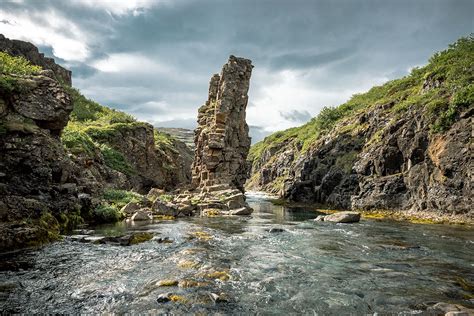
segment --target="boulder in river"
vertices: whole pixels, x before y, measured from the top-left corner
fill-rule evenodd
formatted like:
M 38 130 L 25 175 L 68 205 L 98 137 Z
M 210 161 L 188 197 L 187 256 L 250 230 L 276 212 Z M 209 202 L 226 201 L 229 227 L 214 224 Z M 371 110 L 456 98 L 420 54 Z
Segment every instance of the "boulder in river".
M 132 221 L 145 221 L 152 220 L 153 218 L 151 215 L 150 209 L 146 208 L 143 208 L 135 212 L 131 218 Z
M 332 214 L 324 216 L 324 221 L 328 222 L 343 223 L 350 223 L 359 222 L 360 220 L 361 214 L 358 212 L 353 212 L 345 211 L 343 212 L 339 212 Z
M 125 214 L 128 215 L 132 215 L 136 212 L 141 208 L 139 204 L 136 202 L 130 202 L 124 206 L 120 211 Z

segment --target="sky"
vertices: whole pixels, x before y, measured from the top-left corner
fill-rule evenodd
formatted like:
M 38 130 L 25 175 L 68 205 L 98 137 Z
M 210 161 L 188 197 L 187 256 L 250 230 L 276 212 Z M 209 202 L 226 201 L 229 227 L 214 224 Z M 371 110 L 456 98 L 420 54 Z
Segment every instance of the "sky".
M 303 124 L 318 113 L 325 106 L 337 106 L 350 98 L 353 94 L 366 91 L 371 87 L 408 74 L 411 68 L 424 65 L 433 53 L 444 49 L 458 38 L 474 32 L 474 0 L 326 0 L 322 1 L 278 0 L 243 0 L 237 1 L 215 0 L 14 0 L 0 0 L 0 33 L 9 38 L 28 41 L 38 46 L 41 52 L 73 71 L 73 85 L 81 90 L 84 95 L 100 103 L 129 113 L 156 126 L 194 128 L 196 124 L 197 110 L 206 100 L 209 80 L 214 73 L 218 73 L 230 54 L 251 59 L 254 65 L 249 94 L 247 118 L 253 143 L 272 132 Z

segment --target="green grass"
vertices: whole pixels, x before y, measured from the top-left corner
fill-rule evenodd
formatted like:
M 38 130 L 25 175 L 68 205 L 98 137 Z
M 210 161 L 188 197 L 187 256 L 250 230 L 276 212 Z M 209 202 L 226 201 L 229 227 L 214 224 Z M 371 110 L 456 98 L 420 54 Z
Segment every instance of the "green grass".
M 118 209 L 114 206 L 107 204 L 101 204 L 93 210 L 91 215 L 94 222 L 99 223 L 111 223 L 116 222 L 124 218 L 124 216 L 120 211 L 120 209 Z
M 28 60 L 23 57 L 19 56 L 20 57 L 14 57 L 4 52 L 0 52 L 0 73 L 3 74 L 26 75 L 30 75 L 39 73 L 42 69 L 40 66 L 32 65 Z
M 33 65 L 26 59 L 22 57 L 14 57 L 4 52 L 0 52 L 0 92 L 6 94 L 10 94 L 15 91 L 19 91 L 22 87 L 20 80 L 15 76 L 20 76 L 33 75 L 38 73 L 43 69 L 39 66 Z
M 114 205 L 121 208 L 127 204 L 132 201 L 136 202 L 140 201 L 143 197 L 139 194 L 131 191 L 124 190 L 110 189 L 106 189 L 103 195 L 103 199 L 108 203 Z
M 141 201 L 143 197 L 139 194 L 131 191 L 112 189 L 106 189 L 103 194 L 102 199 L 102 203 L 91 212 L 90 216 L 92 220 L 98 223 L 109 223 L 116 222 L 121 220 L 126 216 L 119 210 L 124 206 L 130 202 L 137 202 Z
M 121 153 L 105 144 L 99 144 L 99 148 L 103 156 L 105 164 L 109 167 L 113 169 L 121 172 L 128 175 L 131 175 L 136 173 L 135 169 L 130 165 Z
M 262 141 L 252 146 L 248 158 L 253 161 L 261 156 L 264 150 L 287 141 L 291 141 L 298 145 L 303 153 L 322 136 L 333 130 L 342 119 L 349 118 L 359 113 L 367 111 L 378 105 L 393 104 L 392 106 L 387 106 L 387 110 L 399 115 L 404 113 L 411 107 L 421 107 L 426 106 L 433 122 L 433 131 L 446 131 L 455 122 L 461 110 L 474 104 L 474 88 L 473 84 L 474 76 L 474 38 L 472 35 L 460 39 L 446 50 L 433 55 L 426 66 L 419 68 L 414 68 L 409 75 L 399 79 L 392 80 L 380 86 L 375 86 L 365 93 L 353 95 L 351 99 L 337 107 L 324 107 L 318 115 L 307 123 L 301 126 L 277 132 L 267 137 Z M 442 85 L 427 92 L 422 91 L 424 80 L 442 80 Z
M 84 153 L 90 156 L 93 156 L 97 147 L 97 146 L 88 134 L 80 130 L 80 129 L 69 126 L 69 128 L 66 128 L 63 133 L 61 138 L 64 146 L 73 154 L 80 154 Z

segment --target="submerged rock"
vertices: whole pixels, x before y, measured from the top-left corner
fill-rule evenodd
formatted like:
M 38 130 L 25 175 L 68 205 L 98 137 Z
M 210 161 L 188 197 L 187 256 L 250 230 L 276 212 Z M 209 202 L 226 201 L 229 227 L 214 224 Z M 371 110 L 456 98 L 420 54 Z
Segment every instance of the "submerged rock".
M 136 232 L 128 235 L 120 236 L 108 236 L 100 238 L 96 240 L 90 240 L 97 244 L 110 244 L 115 245 L 128 246 L 137 244 L 145 242 L 153 238 L 153 234 L 149 232 Z M 84 241 L 88 241 L 85 238 Z
M 162 287 L 173 286 L 177 286 L 178 284 L 178 280 L 175 280 L 168 279 L 164 280 L 160 280 L 158 283 L 158 286 Z
M 359 222 L 360 220 L 361 214 L 357 212 L 338 212 L 336 213 L 324 216 L 324 221 L 328 222 L 343 223 L 350 223 Z
M 209 296 L 213 302 L 218 303 L 228 302 L 229 300 L 228 296 L 224 293 L 216 294 L 211 292 L 210 294 L 209 292 Z
M 267 232 L 272 233 L 280 233 L 285 232 L 285 230 L 281 228 L 276 228 L 274 227 L 267 230 L 269 231 Z

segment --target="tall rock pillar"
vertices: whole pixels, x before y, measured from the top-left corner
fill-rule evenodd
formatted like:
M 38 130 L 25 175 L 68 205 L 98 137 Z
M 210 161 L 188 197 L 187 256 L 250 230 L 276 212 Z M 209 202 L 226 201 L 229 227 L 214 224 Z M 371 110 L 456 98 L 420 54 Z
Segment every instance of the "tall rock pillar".
M 250 138 L 248 134 L 249 129 L 245 119 L 251 73 L 253 67 L 250 60 L 230 55 L 228 62 L 222 68 L 221 74 L 215 74 L 210 81 L 208 100 L 198 111 L 198 126 L 195 132 L 195 141 L 196 147 L 194 161 L 192 169 L 193 179 L 193 185 L 203 191 L 217 191 L 229 188 L 235 188 L 243 192 L 248 173 L 246 160 L 250 146 Z

